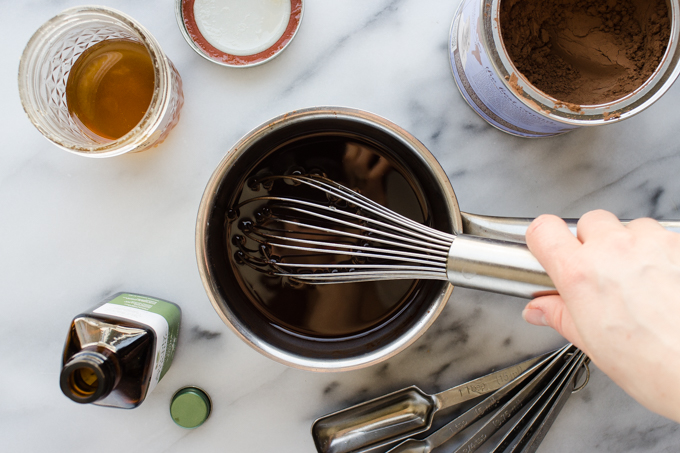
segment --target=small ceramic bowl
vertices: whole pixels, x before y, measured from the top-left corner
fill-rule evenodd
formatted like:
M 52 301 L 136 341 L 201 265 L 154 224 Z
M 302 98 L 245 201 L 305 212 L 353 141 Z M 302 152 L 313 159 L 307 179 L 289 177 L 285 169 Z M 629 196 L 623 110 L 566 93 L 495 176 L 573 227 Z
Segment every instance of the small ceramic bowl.
M 198 54 L 212 62 L 229 67 L 247 67 L 259 65 L 273 59 L 286 48 L 295 36 L 300 26 L 303 13 L 303 0 L 249 0 L 245 2 L 237 0 L 176 0 L 176 15 L 179 27 L 185 39 Z

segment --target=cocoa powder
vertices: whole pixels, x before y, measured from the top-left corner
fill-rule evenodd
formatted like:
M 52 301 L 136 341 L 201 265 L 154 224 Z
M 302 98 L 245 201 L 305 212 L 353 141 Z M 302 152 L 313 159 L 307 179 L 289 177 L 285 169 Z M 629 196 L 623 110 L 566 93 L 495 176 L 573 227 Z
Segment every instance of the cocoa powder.
M 503 42 L 514 65 L 535 87 L 564 104 L 595 105 L 615 101 L 636 90 L 650 77 L 660 64 L 669 42 L 671 25 L 666 0 L 502 0 L 500 6 L 500 23 Z

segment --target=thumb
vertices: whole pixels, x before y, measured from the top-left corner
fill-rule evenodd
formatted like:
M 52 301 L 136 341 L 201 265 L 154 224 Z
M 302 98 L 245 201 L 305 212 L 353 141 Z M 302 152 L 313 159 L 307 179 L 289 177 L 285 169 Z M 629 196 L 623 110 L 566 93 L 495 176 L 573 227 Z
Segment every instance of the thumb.
M 531 301 L 525 308 L 522 314 L 523 318 L 529 323 L 534 325 L 551 327 L 566 339 L 578 347 L 583 350 L 583 343 L 580 335 L 568 310 L 561 296 L 557 295 L 539 297 Z

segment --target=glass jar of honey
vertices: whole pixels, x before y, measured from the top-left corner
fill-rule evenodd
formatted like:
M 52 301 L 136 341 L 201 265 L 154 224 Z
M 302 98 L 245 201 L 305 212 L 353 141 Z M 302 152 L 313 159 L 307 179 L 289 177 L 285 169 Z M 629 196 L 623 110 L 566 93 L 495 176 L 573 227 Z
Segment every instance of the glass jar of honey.
M 145 150 L 161 143 L 178 121 L 183 101 L 182 83 L 178 72 L 153 36 L 143 27 L 127 15 L 112 9 L 98 6 L 86 6 L 68 9 L 51 19 L 38 29 L 28 43 L 21 58 L 19 70 L 19 93 L 24 108 L 30 120 L 43 135 L 62 149 L 87 157 L 108 157 Z

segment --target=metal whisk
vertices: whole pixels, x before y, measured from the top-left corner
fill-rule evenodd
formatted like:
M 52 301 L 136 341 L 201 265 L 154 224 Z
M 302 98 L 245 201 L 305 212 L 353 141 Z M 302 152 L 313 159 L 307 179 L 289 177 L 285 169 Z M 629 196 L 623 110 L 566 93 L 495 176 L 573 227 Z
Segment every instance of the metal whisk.
M 273 276 L 286 276 L 295 281 L 314 284 L 324 284 L 402 279 L 422 279 L 447 280 L 458 285 L 529 298 L 548 293 L 554 293 L 554 287 L 542 268 L 524 245 L 470 236 L 450 234 L 434 229 L 401 215 L 346 187 L 322 176 L 289 175 L 264 178 L 261 182 L 265 185 L 281 182 L 318 191 L 326 203 L 295 197 L 263 196 L 246 200 L 238 205 L 238 211 L 254 203 L 262 204 L 255 214 L 256 221 L 241 220 L 238 225 L 244 236 L 236 236 L 234 242 L 240 247 L 235 257 L 238 262 Z M 257 249 L 246 248 L 246 237 L 260 245 Z

